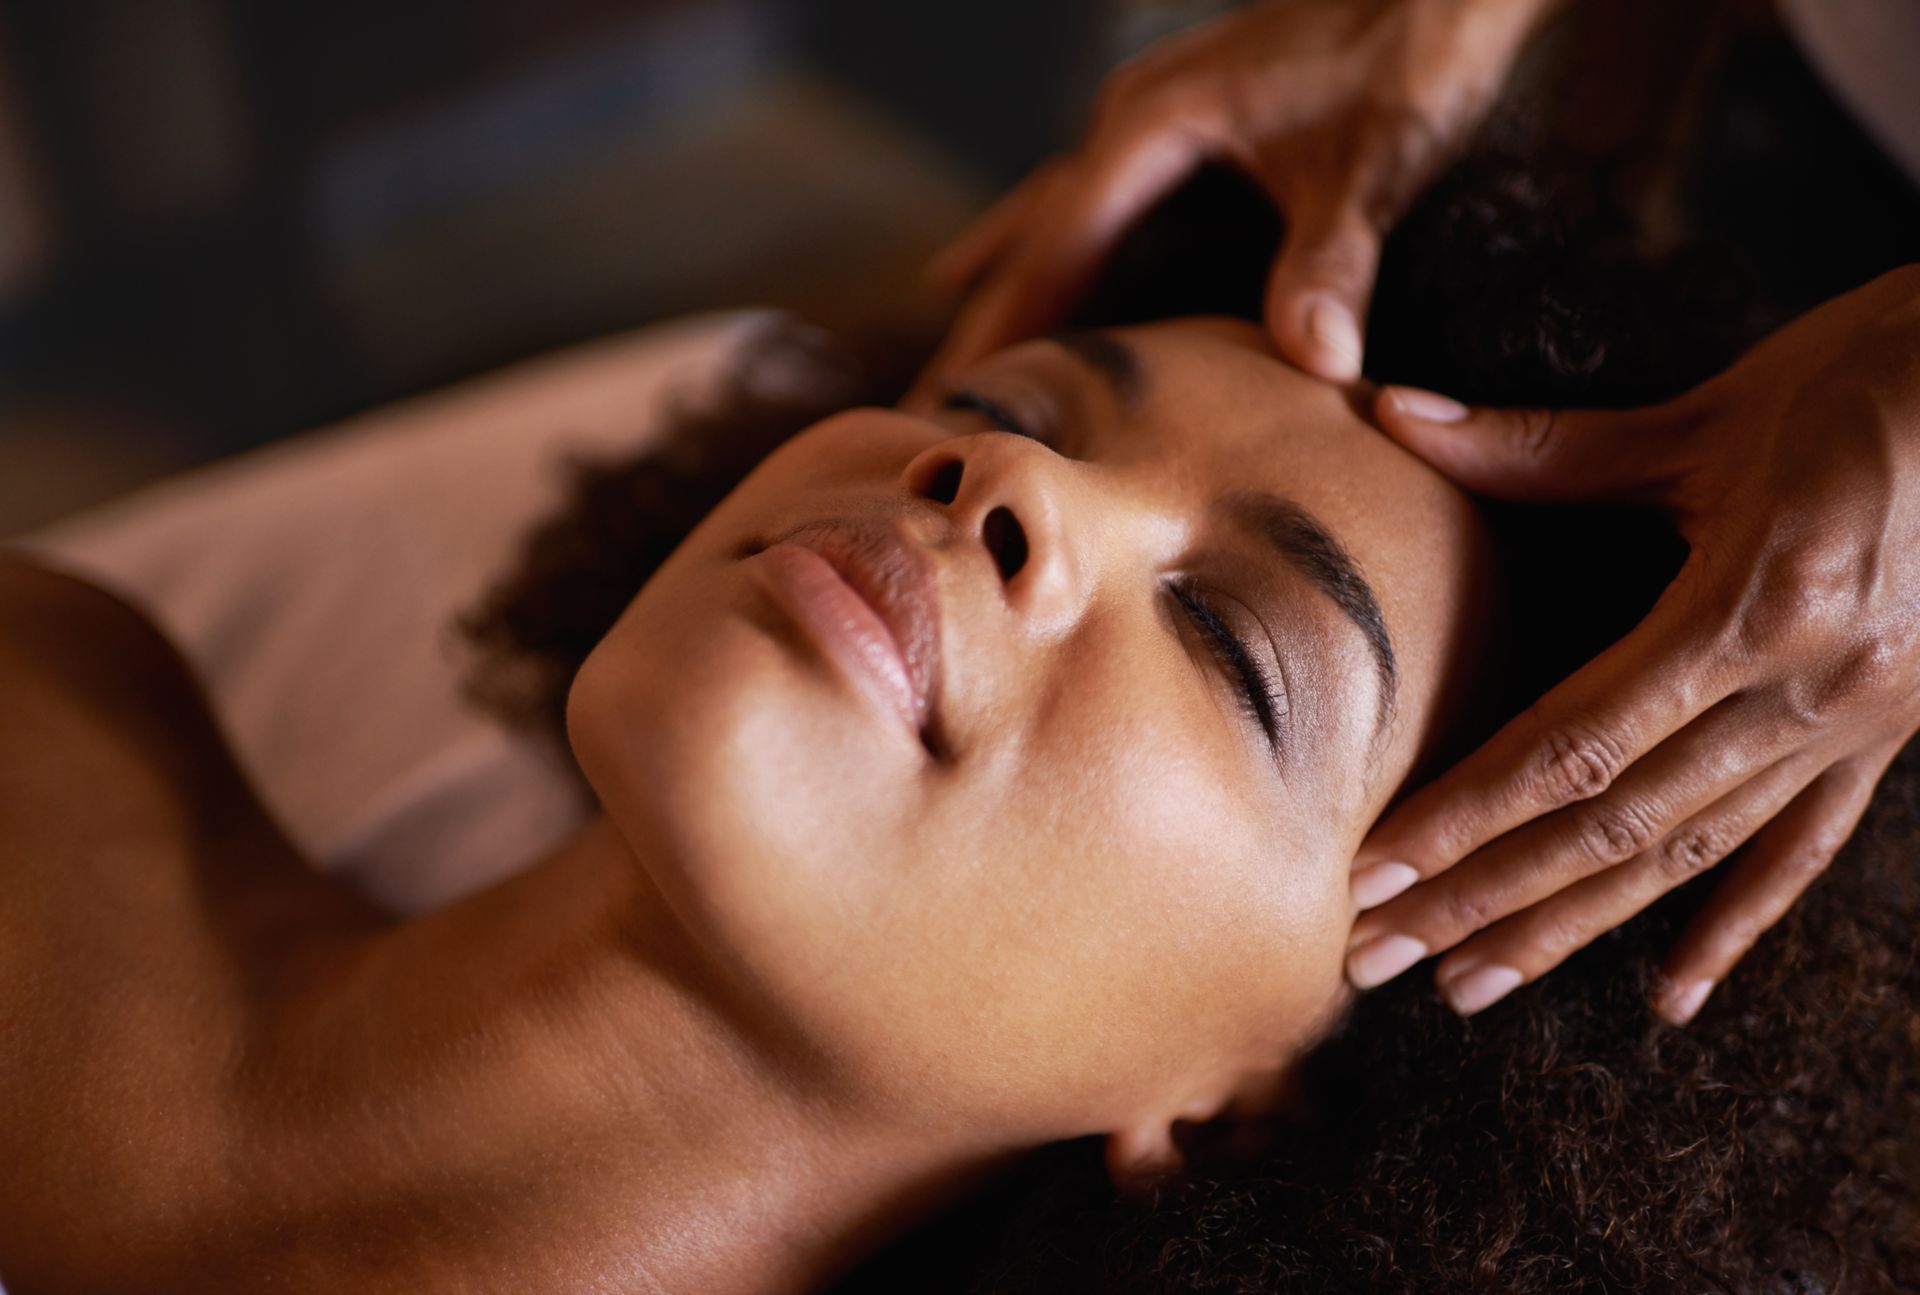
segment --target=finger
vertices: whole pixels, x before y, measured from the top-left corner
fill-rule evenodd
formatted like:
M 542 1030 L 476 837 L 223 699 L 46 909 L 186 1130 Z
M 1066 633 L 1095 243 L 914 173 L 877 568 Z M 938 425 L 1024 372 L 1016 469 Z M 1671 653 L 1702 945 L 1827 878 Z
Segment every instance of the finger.
M 1703 632 L 1701 578 L 1688 567 L 1676 578 L 1637 628 L 1560 684 L 1449 771 L 1408 798 L 1374 827 L 1356 856 L 1353 884 L 1362 907 L 1376 906 L 1417 881 L 1435 876 L 1512 829 L 1575 803 L 1601 795 L 1635 762 L 1732 693 L 1740 682 Z
M 951 242 L 930 260 L 925 276 L 938 291 L 957 296 L 981 279 L 1043 199 L 1046 188 L 1064 172 L 1066 159 L 1057 158 L 1044 163 L 980 214 Z
M 1761 775 L 1790 752 L 1793 736 L 1784 724 L 1769 724 L 1757 732 L 1751 704 L 1723 703 L 1633 764 L 1607 793 L 1580 802 L 1505 835 L 1434 879 L 1361 916 L 1350 934 L 1350 949 L 1363 974 L 1378 973 L 1380 955 L 1361 952 L 1384 937 L 1399 937 L 1394 949 L 1416 941 L 1428 955 L 1447 949 L 1479 931 L 1574 884 L 1663 846 L 1688 820 Z M 1684 833 L 1672 847 L 1677 856 L 1703 843 Z
M 1835 766 L 1813 782 L 1779 817 L 1767 825 L 1692 920 L 1665 961 L 1662 975 L 1667 987 L 1655 1003 L 1661 1014 L 1674 1024 L 1686 1024 L 1697 1012 L 1707 997 L 1766 930 L 1771 928 L 1831 862 L 1863 816 L 1880 777 L 1893 755 Z
M 1053 182 L 990 279 L 962 310 L 922 379 L 922 386 L 938 382 L 1005 345 L 1057 325 L 1089 287 L 1121 233 L 1192 169 L 1199 157 L 1197 141 L 1180 131 L 1142 131 L 1101 144 Z
M 1657 846 L 1620 865 L 1584 879 L 1524 909 L 1456 948 L 1436 966 L 1435 979 L 1442 997 L 1462 1015 L 1481 1011 L 1517 987 L 1543 976 L 1600 935 L 1623 924 L 1670 891 L 1725 859 L 1786 808 L 1813 779 L 1815 766 L 1800 760 L 1783 760 L 1676 827 Z
M 1266 323 L 1282 356 L 1299 367 L 1331 381 L 1346 383 L 1358 378 L 1362 369 L 1366 314 L 1376 279 L 1382 235 L 1357 202 L 1342 201 L 1322 205 L 1295 201 L 1284 247 L 1270 274 L 1265 305 Z
M 1682 473 L 1683 456 L 1698 416 L 1691 401 L 1682 400 L 1629 411 L 1469 408 L 1437 393 L 1388 385 L 1375 398 L 1375 419 L 1388 435 L 1466 489 L 1499 498 L 1542 502 L 1582 500 L 1632 502 L 1664 502 Z

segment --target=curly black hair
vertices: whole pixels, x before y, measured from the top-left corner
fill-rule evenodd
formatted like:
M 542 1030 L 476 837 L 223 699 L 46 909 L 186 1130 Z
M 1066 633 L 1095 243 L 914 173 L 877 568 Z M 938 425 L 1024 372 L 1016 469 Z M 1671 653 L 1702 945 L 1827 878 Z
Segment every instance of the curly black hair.
M 1113 1192 L 1093 1138 L 1044 1147 L 1001 1183 L 884 1251 L 843 1282 L 843 1291 L 1116 1292 L 1920 1292 L 1920 750 L 1909 749 L 1888 773 L 1858 834 L 1780 927 L 1767 934 L 1687 1028 L 1663 1026 L 1647 1008 L 1659 957 L 1716 878 L 1693 882 L 1480 1017 L 1456 1017 L 1416 973 L 1368 994 L 1304 1065 L 1305 1116 L 1288 1119 L 1253 1163 L 1214 1163 L 1135 1198 Z M 1673 394 L 1719 370 L 1773 325 L 1882 269 L 1920 257 L 1920 204 L 1824 99 L 1791 55 L 1771 46 L 1758 52 L 1774 120 L 1751 164 L 1807 175 L 1854 223 L 1826 254 L 1779 262 L 1799 219 L 1765 203 L 1725 204 L 1754 185 L 1738 146 L 1719 149 L 1695 176 L 1696 238 L 1656 255 L 1612 200 L 1610 176 L 1587 158 L 1554 163 L 1525 132 L 1484 140 L 1401 225 L 1387 249 L 1368 336 L 1369 374 L 1489 402 L 1630 405 Z M 720 402 L 682 415 L 666 449 L 628 462 L 580 464 L 570 507 L 534 534 L 519 566 L 464 622 L 486 657 L 475 691 L 523 720 L 556 729 L 572 672 L 677 542 L 771 446 L 830 411 L 887 393 L 900 373 L 862 384 L 857 367 L 815 333 L 771 332 Z M 1536 696 L 1642 613 L 1684 552 L 1647 518 L 1571 519 L 1564 513 L 1504 508 L 1495 516 L 1521 598 L 1504 637 L 1520 643 L 1507 710 Z M 1207 311 L 1257 315 L 1260 273 L 1281 232 L 1269 208 L 1231 176 L 1206 175 L 1167 203 L 1122 248 L 1082 322 L 1112 323 Z M 818 374 L 804 391 L 767 373 Z

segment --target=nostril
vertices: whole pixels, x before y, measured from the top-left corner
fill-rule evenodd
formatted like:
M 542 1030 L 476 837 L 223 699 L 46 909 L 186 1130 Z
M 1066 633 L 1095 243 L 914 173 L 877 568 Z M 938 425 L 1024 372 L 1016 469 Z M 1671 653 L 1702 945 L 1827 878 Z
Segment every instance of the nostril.
M 958 459 L 941 464 L 928 480 L 925 488 L 928 496 L 940 504 L 951 504 L 957 497 L 963 469 L 962 463 Z
M 1028 556 L 1028 546 L 1023 529 L 1010 509 L 1000 506 L 991 510 L 983 521 L 981 537 L 998 564 L 1004 580 L 1010 580 L 1023 568 Z

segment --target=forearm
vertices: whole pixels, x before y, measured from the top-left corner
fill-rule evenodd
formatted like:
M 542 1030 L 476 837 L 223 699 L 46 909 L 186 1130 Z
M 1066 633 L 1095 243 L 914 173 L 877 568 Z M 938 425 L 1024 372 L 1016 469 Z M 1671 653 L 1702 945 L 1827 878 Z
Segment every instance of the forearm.
M 1467 48 L 1475 50 L 1497 77 L 1503 77 L 1529 39 L 1571 0 L 1403 0 L 1427 12 L 1417 20 L 1428 25 L 1436 48 Z
M 1447 11 L 1458 21 L 1486 24 L 1489 29 L 1514 34 L 1522 41 L 1569 4 L 1571 0 L 1410 0 L 1411 3 L 1429 3 Z

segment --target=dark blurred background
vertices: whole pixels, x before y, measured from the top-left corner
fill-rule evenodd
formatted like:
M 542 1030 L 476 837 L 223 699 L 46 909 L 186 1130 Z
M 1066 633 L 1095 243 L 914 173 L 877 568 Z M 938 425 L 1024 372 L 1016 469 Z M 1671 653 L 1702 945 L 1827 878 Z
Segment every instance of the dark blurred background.
M 1005 184 L 1074 135 L 1100 74 L 1153 37 L 1228 6 L 1214 0 L 0 0 L 0 536 L 18 532 L 157 476 L 550 348 L 689 311 L 748 304 L 788 305 L 831 322 L 925 309 L 917 277 L 924 260 Z

